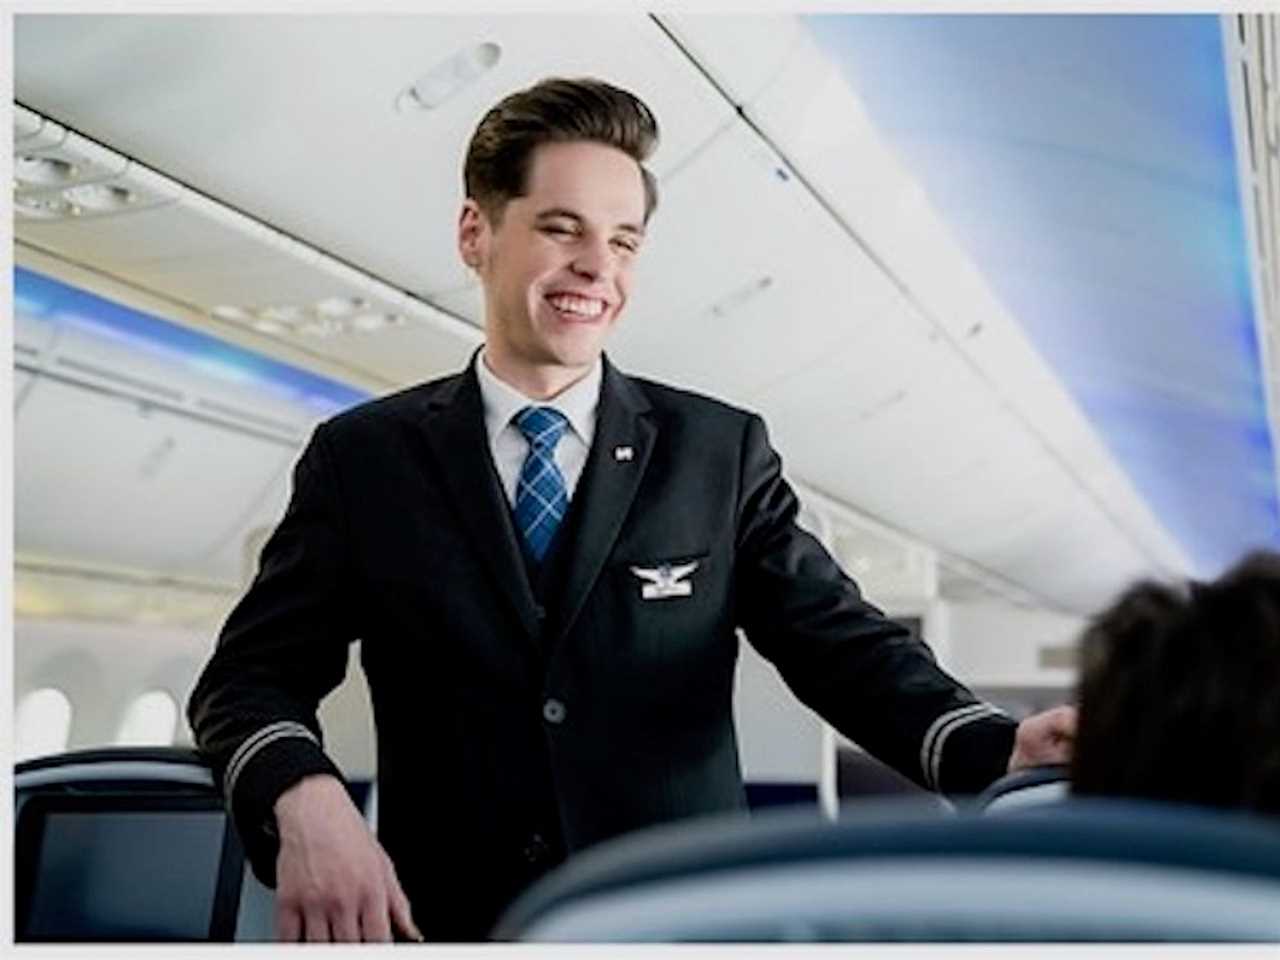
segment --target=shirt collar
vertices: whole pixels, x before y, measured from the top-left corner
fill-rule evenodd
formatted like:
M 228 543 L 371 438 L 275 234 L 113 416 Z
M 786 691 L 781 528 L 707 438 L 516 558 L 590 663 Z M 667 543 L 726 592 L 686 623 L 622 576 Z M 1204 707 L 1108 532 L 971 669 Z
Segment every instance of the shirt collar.
M 602 361 L 598 357 L 586 375 L 549 400 L 533 400 L 499 378 L 485 362 L 485 351 L 481 350 L 476 355 L 475 368 L 481 392 L 486 425 L 489 435 L 493 437 L 506 427 L 517 413 L 527 406 L 549 406 L 563 414 L 577 435 L 589 445 L 592 436 L 602 377 Z

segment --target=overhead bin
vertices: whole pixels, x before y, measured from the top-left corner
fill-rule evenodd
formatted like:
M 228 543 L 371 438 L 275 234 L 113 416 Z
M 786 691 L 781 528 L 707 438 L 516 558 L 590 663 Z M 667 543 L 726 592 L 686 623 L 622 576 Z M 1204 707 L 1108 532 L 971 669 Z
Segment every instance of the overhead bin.
M 361 391 L 249 354 L 230 345 L 25 271 L 19 271 L 16 285 L 17 326 L 15 363 L 22 377 L 16 397 L 15 444 L 22 453 L 15 461 L 15 544 L 19 558 L 156 573 L 238 586 L 244 574 L 244 538 L 249 531 L 275 522 L 283 508 L 288 471 L 316 420 L 368 396 Z

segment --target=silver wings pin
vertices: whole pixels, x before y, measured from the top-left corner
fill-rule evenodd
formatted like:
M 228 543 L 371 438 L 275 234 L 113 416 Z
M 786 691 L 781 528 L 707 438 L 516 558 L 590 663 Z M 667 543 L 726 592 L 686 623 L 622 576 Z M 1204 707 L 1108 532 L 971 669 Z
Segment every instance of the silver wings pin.
M 655 567 L 647 567 L 631 566 L 631 571 L 644 582 L 641 586 L 641 598 L 647 600 L 662 599 L 672 597 L 690 596 L 692 592 L 692 583 L 684 578 L 693 573 L 699 565 L 698 560 L 676 565 L 665 564 Z

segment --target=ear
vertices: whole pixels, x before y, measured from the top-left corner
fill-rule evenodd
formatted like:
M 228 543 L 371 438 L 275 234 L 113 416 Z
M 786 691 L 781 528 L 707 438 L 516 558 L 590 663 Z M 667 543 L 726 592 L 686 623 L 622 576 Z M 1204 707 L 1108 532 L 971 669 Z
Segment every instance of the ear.
M 470 268 L 479 269 L 484 259 L 487 247 L 489 225 L 486 217 L 475 201 L 469 198 L 464 201 L 459 215 L 458 228 L 458 250 L 463 263 Z

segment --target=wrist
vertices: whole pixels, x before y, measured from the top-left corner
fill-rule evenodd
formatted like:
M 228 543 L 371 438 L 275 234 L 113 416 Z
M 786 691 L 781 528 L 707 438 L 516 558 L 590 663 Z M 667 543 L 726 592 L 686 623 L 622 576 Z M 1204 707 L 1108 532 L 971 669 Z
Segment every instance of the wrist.
M 319 773 L 305 776 L 282 792 L 273 805 L 274 824 L 281 837 L 291 826 L 307 819 L 309 811 L 319 803 L 331 802 L 333 797 L 345 797 L 345 788 L 337 778 L 327 773 Z

